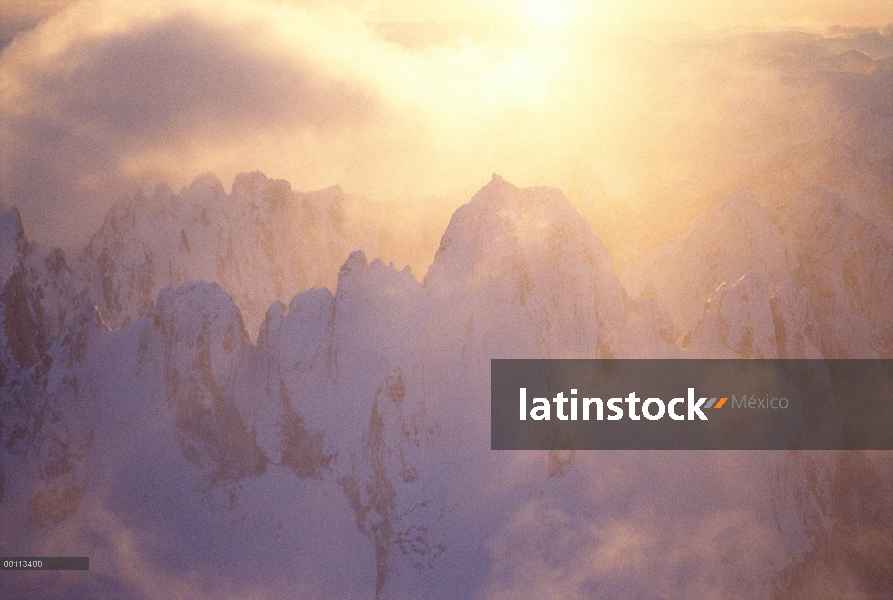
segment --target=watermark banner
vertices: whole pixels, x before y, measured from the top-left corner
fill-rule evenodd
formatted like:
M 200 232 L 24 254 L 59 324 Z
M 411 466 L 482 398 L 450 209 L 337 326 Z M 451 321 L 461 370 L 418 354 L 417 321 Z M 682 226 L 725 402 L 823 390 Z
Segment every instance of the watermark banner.
M 607 359 L 587 360 L 526 360 L 495 359 L 491 361 L 491 448 L 495 450 L 547 449 L 556 450 L 607 450 L 628 449 L 653 450 L 738 449 L 893 450 L 893 360 L 674 360 Z

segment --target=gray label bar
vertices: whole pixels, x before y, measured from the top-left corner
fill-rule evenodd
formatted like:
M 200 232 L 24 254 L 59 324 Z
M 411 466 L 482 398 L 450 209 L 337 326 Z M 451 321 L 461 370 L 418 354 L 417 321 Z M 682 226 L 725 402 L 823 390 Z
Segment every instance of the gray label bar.
M 0 560 L 0 570 L 89 570 L 89 557 L 2 557 Z
M 624 359 L 584 360 L 491 360 L 491 448 L 496 450 L 551 449 L 709 450 L 736 449 L 893 450 L 893 360 L 646 360 Z

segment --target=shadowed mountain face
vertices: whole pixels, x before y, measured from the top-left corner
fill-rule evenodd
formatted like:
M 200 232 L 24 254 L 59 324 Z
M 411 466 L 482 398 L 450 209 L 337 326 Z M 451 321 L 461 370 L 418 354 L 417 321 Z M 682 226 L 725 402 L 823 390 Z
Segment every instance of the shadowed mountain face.
M 787 202 L 762 202 L 747 190 L 719 199 L 703 219 L 624 277 L 625 289 L 603 244 L 559 189 L 516 187 L 496 176 L 453 215 L 425 280 L 349 248 L 337 188 L 304 195 L 257 174 L 239 176 L 228 196 L 214 177 L 202 176 L 177 196 L 160 187 L 152 202 L 114 208 L 82 254 L 72 260 L 29 242 L 14 208 L 0 217 L 0 409 L 0 544 L 24 555 L 90 555 L 91 576 L 30 577 L 8 572 L 0 580 L 3 595 L 167 597 L 511 598 L 790 597 L 884 597 L 893 578 L 885 561 L 857 562 L 891 553 L 889 497 L 869 490 L 864 481 L 890 481 L 888 455 L 834 457 L 775 453 L 513 453 L 489 451 L 490 358 L 671 357 L 890 357 L 893 307 L 893 253 L 887 233 L 828 188 L 815 188 Z M 810 576 L 817 568 L 832 585 L 817 586 Z

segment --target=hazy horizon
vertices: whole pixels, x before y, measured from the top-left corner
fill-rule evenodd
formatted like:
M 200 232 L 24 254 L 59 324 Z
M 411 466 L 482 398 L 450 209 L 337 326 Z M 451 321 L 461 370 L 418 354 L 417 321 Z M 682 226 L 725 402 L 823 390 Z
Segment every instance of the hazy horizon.
M 866 2 L 843 19 L 841 3 L 773 3 L 744 10 L 749 3 L 726 5 L 728 24 L 712 11 L 690 5 L 672 23 L 655 20 L 668 9 L 657 1 L 618 5 L 559 0 L 538 2 L 519 1 L 482 6 L 458 2 L 437 2 L 425 12 L 409 3 L 134 2 L 6 4 L 0 15 L 13 20 L 26 13 L 43 20 L 32 30 L 21 31 L 0 55 L 3 156 L 0 200 L 19 207 L 30 236 L 48 247 L 82 248 L 113 203 L 164 183 L 178 190 L 202 173 L 215 172 L 228 191 L 236 174 L 258 170 L 303 192 L 339 185 L 348 193 L 386 204 L 391 228 L 397 232 L 433 203 L 447 216 L 497 172 L 519 186 L 544 185 L 561 188 L 606 242 L 622 269 L 680 231 L 720 196 L 763 177 L 765 163 L 799 145 L 835 140 L 845 143 L 850 121 L 882 100 L 886 70 L 869 77 L 868 96 L 850 100 L 840 89 L 853 69 L 878 68 L 847 61 L 848 51 L 878 61 L 893 55 L 893 30 L 877 27 L 893 20 L 893 9 Z M 634 227 L 646 233 L 633 239 L 618 232 Z

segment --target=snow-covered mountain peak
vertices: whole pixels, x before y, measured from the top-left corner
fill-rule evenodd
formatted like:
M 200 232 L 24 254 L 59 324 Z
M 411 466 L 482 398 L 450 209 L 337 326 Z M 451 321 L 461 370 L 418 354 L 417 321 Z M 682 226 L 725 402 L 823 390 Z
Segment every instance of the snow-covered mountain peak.
M 362 272 L 368 265 L 368 261 L 363 250 L 358 250 L 350 253 L 346 261 L 341 267 L 339 271 L 339 280 L 350 276 L 350 274 L 358 271 Z
M 855 212 L 849 209 L 837 192 L 823 185 L 812 185 L 801 194 L 786 202 L 780 203 L 777 207 L 777 219 L 783 232 L 791 235 L 800 241 L 811 237 L 831 234 L 831 227 L 841 227 L 848 223 L 857 222 L 863 220 Z
M 250 344 L 239 310 L 227 293 L 218 284 L 202 282 L 189 282 L 176 288 L 169 286 L 162 290 L 154 307 L 149 315 L 153 324 L 164 338 L 168 361 L 186 374 L 198 368 L 193 362 L 197 355 L 206 354 L 210 371 L 218 380 L 226 373 L 240 352 L 244 351 Z
M 531 356 L 574 356 L 593 355 L 605 343 L 608 330 L 622 322 L 624 311 L 623 291 L 613 269 L 607 249 L 560 190 L 546 187 L 517 188 L 497 176 L 454 214 L 425 280 L 426 296 L 430 314 L 442 315 L 480 342 L 481 356 L 511 356 L 526 352 Z M 513 345 L 507 341 L 510 337 L 524 342 Z
M 689 232 L 696 232 L 700 235 L 707 233 L 721 233 L 725 239 L 724 245 L 735 241 L 731 231 L 735 231 L 740 235 L 756 236 L 762 233 L 776 235 L 771 218 L 752 192 L 747 187 L 742 187 L 735 192 L 725 195 L 716 200 L 705 215 L 689 228 Z M 778 240 L 772 239 L 773 244 Z
M 559 189 L 547 187 L 518 188 L 495 175 L 490 183 L 483 187 L 469 202 L 456 210 L 444 235 L 426 279 L 428 283 L 435 283 L 439 279 L 446 279 L 470 277 L 473 282 L 500 276 L 499 267 L 512 267 L 505 262 L 521 259 L 545 265 L 567 256 L 587 255 L 587 259 L 601 272 L 613 274 L 610 257 L 605 247 L 592 231 L 589 225 Z
M 151 199 L 140 195 L 113 208 L 85 250 L 79 265 L 91 291 L 108 323 L 115 329 L 146 313 L 158 292 L 167 285 L 179 285 L 189 280 L 215 281 L 232 296 L 242 313 L 249 331 L 256 334 L 272 301 L 286 302 L 297 292 L 311 287 L 334 286 L 337 270 L 349 248 L 346 242 L 344 196 L 339 186 L 309 193 L 294 192 L 288 182 L 270 179 L 258 172 L 237 175 L 230 195 L 225 194 L 218 178 L 211 174 L 200 176 L 175 196 L 168 188 L 158 188 Z
M 168 286 L 161 290 L 154 308 L 150 313 L 150 317 L 157 323 L 187 337 L 193 337 L 201 332 L 222 328 L 228 330 L 234 328 L 244 335 L 246 334 L 238 308 L 227 293 L 216 283 L 192 281 L 176 287 Z
M 796 284 L 793 279 L 789 279 L 772 294 L 757 276 L 749 273 L 732 284 L 722 283 L 705 305 L 703 317 L 692 332 L 684 339 L 683 344 L 694 356 L 708 358 L 820 358 L 821 330 L 813 317 L 807 296 Z
M 334 333 L 333 343 L 336 350 L 346 346 L 364 348 L 357 355 L 357 360 L 371 362 L 382 356 L 384 348 L 401 345 L 395 342 L 396 336 L 404 343 L 413 335 L 414 313 L 423 288 L 407 268 L 399 271 L 391 264 L 386 264 L 378 258 L 369 263 L 362 251 L 352 252 L 340 271 L 337 289 L 335 296 L 333 329 Z
M 175 194 L 172 188 L 166 182 L 161 182 L 156 185 L 152 195 L 153 200 L 160 202 L 170 202 L 174 198 Z
M 685 232 L 662 247 L 625 276 L 625 282 L 630 293 L 656 299 L 661 306 L 668 310 L 673 320 L 676 336 L 680 337 L 692 330 L 700 319 L 703 306 L 721 284 L 735 282 L 750 272 L 757 277 L 771 294 L 796 269 L 797 263 L 775 223 L 749 190 L 742 188 L 737 192 L 723 197 L 716 201 L 705 215 L 693 223 Z
M 779 229 L 796 248 L 801 268 L 796 275 L 801 286 L 807 289 L 809 299 L 816 317 L 828 331 L 822 353 L 830 357 L 867 357 L 876 355 L 887 357 L 893 355 L 893 324 L 889 321 L 893 310 L 893 241 L 883 229 L 886 223 L 873 221 L 859 215 L 833 190 L 823 186 L 813 186 L 797 197 L 777 207 L 776 212 Z
M 0 242 L 16 259 L 0 291 L 0 481 L 6 476 L 7 501 L 0 497 L 2 543 L 15 548 L 17 533 L 37 555 L 44 541 L 83 531 L 79 552 L 114 566 L 95 522 L 115 531 L 161 532 L 144 553 L 148 566 L 203 551 L 188 567 L 209 577 L 259 568 L 258 580 L 284 572 L 300 586 L 233 590 L 243 595 L 369 597 L 373 580 L 381 598 L 432 596 L 457 566 L 466 574 L 489 561 L 488 548 L 514 525 L 512 513 L 540 489 L 560 500 L 565 490 L 590 489 L 594 479 L 573 479 L 581 473 L 604 473 L 581 453 L 527 455 L 490 452 L 490 366 L 493 358 L 888 357 L 893 346 L 891 244 L 880 226 L 822 187 L 784 204 L 763 205 L 747 188 L 718 200 L 704 217 L 653 257 L 642 275 L 647 297 L 624 293 L 605 247 L 560 191 L 550 188 L 518 188 L 497 175 L 454 215 L 423 286 L 409 271 L 373 258 L 377 251 L 344 235 L 344 193 L 337 187 L 306 194 L 256 172 L 238 176 L 229 195 L 211 175 L 197 180 L 178 195 L 164 187 L 114 208 L 80 260 L 69 265 L 60 251 L 45 253 L 25 238 L 16 212 L 0 213 Z M 610 498 L 580 505 L 582 512 L 625 505 Z M 691 326 L 674 335 L 668 312 L 687 319 Z M 117 588 L 84 588 L 94 596 L 121 596 Z M 261 330 L 255 347 L 243 322 L 247 323 Z M 192 588 L 167 587 L 154 595 L 167 596 Z M 619 474 L 641 472 L 636 457 Z
M 225 196 L 225 190 L 219 178 L 213 173 L 206 173 L 197 177 L 186 187 L 182 191 L 180 195 L 184 200 L 197 204 L 206 205 Z
M 342 298 L 353 286 L 367 284 L 371 279 L 373 285 L 391 285 L 399 287 L 417 287 L 418 283 L 407 266 L 401 270 L 397 270 L 393 263 L 386 264 L 380 259 L 376 258 L 370 263 L 362 250 L 352 251 L 339 271 L 336 298 Z
M 147 320 L 152 326 L 144 328 L 140 348 L 146 362 L 160 361 L 163 390 L 172 413 L 181 454 L 199 469 L 207 487 L 265 473 L 269 458 L 257 444 L 256 433 L 249 429 L 237 406 L 234 387 L 240 361 L 251 354 L 252 348 L 238 309 L 227 293 L 219 285 L 203 282 L 190 282 L 176 288 L 169 286 L 162 290 Z
M 231 195 L 235 198 L 242 199 L 280 199 L 285 197 L 292 193 L 292 189 L 290 183 L 284 180 L 272 180 L 259 171 L 248 173 L 242 173 L 236 176 L 233 183 Z
M 703 317 L 694 330 L 683 342 L 683 347 L 688 347 L 698 355 L 727 358 L 770 358 L 776 356 L 776 341 L 772 315 L 765 285 L 760 278 L 751 273 L 747 273 L 735 282 L 721 284 L 706 304 Z
M 889 323 L 893 308 L 893 243 L 884 231 L 884 222 L 862 217 L 836 190 L 818 184 L 793 197 L 773 201 L 765 208 L 746 190 L 718 200 L 705 216 L 625 276 L 630 293 L 652 298 L 672 316 L 677 340 L 691 333 L 692 347 L 701 347 L 704 355 L 769 356 L 767 347 L 777 345 L 777 356 L 814 355 L 819 349 L 824 357 L 885 357 L 893 353 L 893 326 Z M 784 327 L 789 333 L 765 348 L 743 344 L 731 327 L 740 320 L 771 333 L 771 322 L 764 319 L 775 319 L 775 328 Z M 747 273 L 762 283 L 762 289 L 755 288 Z M 720 327 L 725 322 L 731 329 Z

